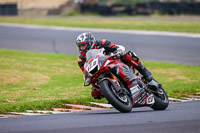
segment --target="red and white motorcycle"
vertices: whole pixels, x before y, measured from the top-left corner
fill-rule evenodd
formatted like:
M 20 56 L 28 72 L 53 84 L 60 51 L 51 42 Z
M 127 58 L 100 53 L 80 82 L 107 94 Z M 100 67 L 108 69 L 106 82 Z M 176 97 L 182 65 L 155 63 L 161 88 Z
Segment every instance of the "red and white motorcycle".
M 85 70 L 85 81 L 84 85 L 87 86 L 91 84 L 98 86 L 103 95 L 112 106 L 119 111 L 123 113 L 131 112 L 132 108 L 137 107 L 148 106 L 155 110 L 163 110 L 167 108 L 169 103 L 167 94 L 166 93 L 161 84 L 160 84 L 154 79 L 150 82 L 145 84 L 144 80 L 143 82 L 143 77 L 140 73 L 136 74 L 138 80 L 145 86 L 144 89 L 140 90 L 137 87 L 130 90 L 130 89 L 124 81 L 124 80 L 120 78 L 117 74 L 112 72 L 110 68 L 112 67 L 112 68 L 116 66 L 117 65 L 127 65 L 122 62 L 121 61 L 116 59 L 116 55 L 106 55 L 104 54 L 104 50 L 103 48 L 101 49 L 92 49 L 87 52 L 86 57 L 86 61 L 84 66 Z M 144 93 L 144 90 L 148 95 L 148 97 L 138 99 L 137 95 Z M 134 70 L 130 67 L 130 71 L 134 74 Z

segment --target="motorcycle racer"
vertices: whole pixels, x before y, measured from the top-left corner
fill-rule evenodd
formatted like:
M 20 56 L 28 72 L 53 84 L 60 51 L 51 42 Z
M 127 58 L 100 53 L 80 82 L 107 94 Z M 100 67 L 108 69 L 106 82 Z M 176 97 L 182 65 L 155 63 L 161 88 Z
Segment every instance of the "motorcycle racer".
M 143 75 L 146 82 L 150 82 L 153 78 L 152 74 L 148 71 L 148 70 L 143 64 L 135 53 L 131 51 L 125 52 L 121 49 L 123 49 L 123 46 L 120 46 L 113 43 L 109 41 L 104 39 L 102 40 L 96 40 L 94 36 L 91 32 L 85 32 L 78 35 L 78 37 L 76 39 L 76 44 L 78 49 L 80 53 L 80 55 L 78 58 L 78 64 L 80 68 L 83 72 L 84 74 L 84 64 L 86 61 L 86 53 L 91 49 L 97 49 L 104 48 L 106 54 L 113 53 L 117 53 L 121 59 L 122 62 L 131 67 L 136 69 L 137 70 Z M 116 68 L 113 68 L 113 71 L 117 72 L 120 77 L 124 79 L 124 80 L 130 88 L 136 88 L 134 87 L 138 84 L 138 80 L 132 76 L 130 74 L 127 68 L 125 67 L 120 67 Z M 102 95 L 98 88 L 98 86 L 92 85 L 93 86 L 91 89 L 91 95 L 96 99 L 101 99 Z M 139 86 L 142 87 L 144 86 Z

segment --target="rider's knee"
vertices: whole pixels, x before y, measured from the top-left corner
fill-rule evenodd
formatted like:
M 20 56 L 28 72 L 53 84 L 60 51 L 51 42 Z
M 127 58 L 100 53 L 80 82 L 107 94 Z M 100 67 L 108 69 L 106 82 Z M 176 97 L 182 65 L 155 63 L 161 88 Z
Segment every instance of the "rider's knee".
M 140 59 L 138 57 L 134 52 L 130 51 L 126 52 L 123 56 L 122 54 L 122 61 L 127 64 L 127 63 L 132 66 L 134 67 L 138 66 L 139 62 L 140 64 Z

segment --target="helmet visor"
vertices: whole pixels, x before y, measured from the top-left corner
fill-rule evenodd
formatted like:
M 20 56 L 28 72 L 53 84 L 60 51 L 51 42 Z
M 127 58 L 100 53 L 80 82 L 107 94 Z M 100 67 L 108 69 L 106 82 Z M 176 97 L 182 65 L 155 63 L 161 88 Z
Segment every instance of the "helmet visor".
M 88 45 L 88 43 L 80 43 L 82 44 L 77 44 L 78 49 L 81 51 L 85 51 Z

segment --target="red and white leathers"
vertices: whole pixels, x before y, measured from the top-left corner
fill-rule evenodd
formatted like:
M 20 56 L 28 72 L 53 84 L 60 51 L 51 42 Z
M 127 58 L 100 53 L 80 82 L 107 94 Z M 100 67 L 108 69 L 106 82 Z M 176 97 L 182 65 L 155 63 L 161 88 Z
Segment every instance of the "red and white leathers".
M 100 41 L 95 41 L 93 47 L 90 49 L 95 49 L 104 48 L 106 54 L 118 51 L 121 51 L 121 55 L 120 53 L 121 59 L 122 61 L 129 66 L 133 68 L 136 68 L 143 76 L 147 78 L 148 81 L 152 79 L 152 75 L 151 74 L 144 66 L 141 62 L 139 58 L 138 58 L 136 54 L 130 51 L 126 53 L 123 53 L 125 49 L 124 48 L 123 46 L 117 45 L 107 40 L 104 39 Z M 117 71 L 119 76 L 123 79 L 124 79 L 128 86 L 131 87 L 133 86 L 132 82 L 134 82 L 135 78 L 131 77 L 129 76 L 131 75 L 127 75 L 126 66 L 121 67 L 120 64 L 118 68 L 113 69 L 113 71 Z M 80 68 L 83 72 L 84 74 L 84 64 L 86 60 L 86 53 L 82 52 L 79 53 L 81 54 L 78 58 L 78 64 Z M 102 95 L 100 91 L 99 91 L 97 86 L 93 85 L 92 89 L 91 90 L 91 94 L 94 98 L 99 99 L 100 99 Z M 128 77 L 130 78 L 127 78 Z

